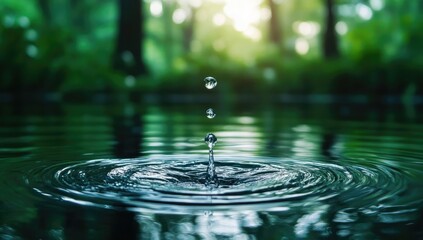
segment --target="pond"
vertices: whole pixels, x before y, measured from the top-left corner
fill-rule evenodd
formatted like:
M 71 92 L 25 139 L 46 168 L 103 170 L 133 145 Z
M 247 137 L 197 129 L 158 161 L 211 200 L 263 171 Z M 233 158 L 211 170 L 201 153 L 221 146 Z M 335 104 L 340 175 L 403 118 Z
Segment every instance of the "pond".
M 230 103 L 196 100 L 162 102 L 156 99 L 145 101 L 116 104 L 95 103 L 85 104 L 77 103 L 35 104 L 12 102 L 0 104 L 0 239 L 338 239 L 423 239 L 423 116 L 419 106 L 347 104 L 295 104 L 276 101 L 259 103 Z M 218 184 L 212 187 L 206 184 L 209 150 L 203 139 L 207 133 L 212 133 L 218 138 L 214 149 L 215 171 Z M 213 107 L 216 116 L 207 119 L 206 110 Z

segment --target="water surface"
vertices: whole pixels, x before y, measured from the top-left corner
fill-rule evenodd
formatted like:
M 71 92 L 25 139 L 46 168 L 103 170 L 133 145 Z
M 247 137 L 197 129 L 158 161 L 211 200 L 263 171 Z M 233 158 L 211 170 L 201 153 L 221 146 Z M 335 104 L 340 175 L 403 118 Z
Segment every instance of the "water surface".
M 230 104 L 214 103 L 213 107 L 220 115 L 211 121 L 204 116 L 205 106 L 210 104 L 190 104 L 127 103 L 123 104 L 54 104 L 42 105 L 0 104 L 0 213 L 0 239 L 15 238 L 70 239 L 79 238 L 114 239 L 126 237 L 145 239 L 323 239 L 331 238 L 362 239 L 418 239 L 423 237 L 423 151 L 422 116 L 418 107 L 386 106 L 286 104 L 278 103 L 256 104 Z M 204 134 L 212 131 L 219 139 L 214 150 L 218 188 L 210 188 L 205 184 L 208 159 L 208 148 L 204 143 Z

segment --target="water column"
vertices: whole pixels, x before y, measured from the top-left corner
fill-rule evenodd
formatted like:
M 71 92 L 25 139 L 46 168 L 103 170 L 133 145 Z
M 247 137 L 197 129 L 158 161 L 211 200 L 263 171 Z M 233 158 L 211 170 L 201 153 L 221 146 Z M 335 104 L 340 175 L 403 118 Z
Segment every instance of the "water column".
M 216 136 L 212 133 L 208 133 L 205 137 L 204 141 L 207 145 L 209 149 L 209 159 L 206 178 L 206 183 L 205 183 L 207 187 L 213 188 L 218 186 L 218 179 L 215 170 L 214 157 L 213 152 L 213 148 L 217 141 L 217 140 Z M 205 87 L 208 89 L 212 89 L 217 85 L 217 81 L 215 78 L 211 77 L 207 77 L 204 79 L 205 83 Z M 212 119 L 216 116 L 215 111 L 211 108 L 206 109 L 206 114 L 207 118 Z

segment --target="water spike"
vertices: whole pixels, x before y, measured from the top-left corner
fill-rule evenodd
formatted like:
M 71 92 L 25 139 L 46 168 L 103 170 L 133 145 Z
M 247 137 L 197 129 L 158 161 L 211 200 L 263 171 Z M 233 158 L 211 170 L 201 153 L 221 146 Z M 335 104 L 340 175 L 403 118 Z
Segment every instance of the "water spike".
M 217 142 L 217 138 L 213 133 L 209 133 L 205 136 L 204 140 L 207 145 L 208 145 L 209 149 L 212 149 L 216 143 Z
M 218 187 L 218 180 L 217 175 L 215 170 L 214 157 L 213 150 L 211 147 L 209 150 L 209 161 L 207 169 L 206 183 L 204 184 L 211 190 L 212 190 L 217 187 Z
M 206 182 L 206 186 L 212 189 L 218 186 L 218 181 L 217 176 L 215 170 L 214 157 L 213 150 L 213 146 L 216 144 L 217 140 L 216 136 L 212 133 L 208 133 L 205 137 L 205 143 L 208 145 L 209 149 L 209 161 L 207 171 Z

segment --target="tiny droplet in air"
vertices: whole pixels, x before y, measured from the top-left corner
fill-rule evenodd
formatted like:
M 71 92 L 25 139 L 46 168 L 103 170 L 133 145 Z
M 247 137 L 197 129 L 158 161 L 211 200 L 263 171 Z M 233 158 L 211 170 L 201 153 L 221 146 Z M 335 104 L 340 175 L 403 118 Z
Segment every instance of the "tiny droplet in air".
M 217 115 L 213 112 L 215 111 L 211 108 L 210 108 L 206 110 L 206 114 L 207 118 L 211 119 L 215 117 Z
M 213 89 L 217 84 L 217 80 L 215 78 L 208 76 L 210 77 L 206 77 L 204 80 L 206 89 L 207 88 L 208 89 Z

